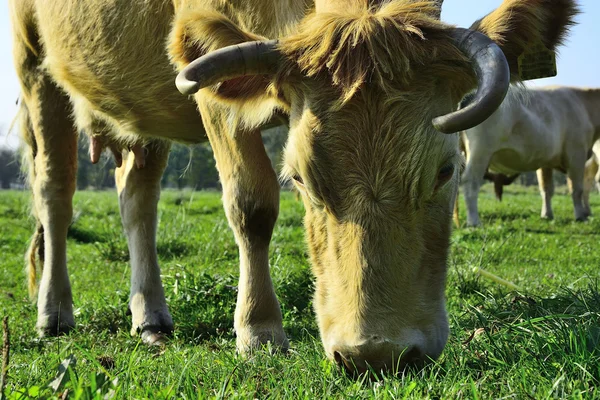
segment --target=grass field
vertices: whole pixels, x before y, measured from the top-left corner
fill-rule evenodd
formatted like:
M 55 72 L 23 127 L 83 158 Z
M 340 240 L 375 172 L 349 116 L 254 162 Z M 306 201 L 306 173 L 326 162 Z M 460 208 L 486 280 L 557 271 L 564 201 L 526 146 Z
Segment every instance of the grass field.
M 292 344 L 290 354 L 269 356 L 267 350 L 247 359 L 236 355 L 232 325 L 236 294 L 237 250 L 217 193 L 165 191 L 160 202 L 158 248 L 167 299 L 176 325 L 173 338 L 165 348 L 147 348 L 129 334 L 127 310 L 129 274 L 127 246 L 121 231 L 116 195 L 112 192 L 81 192 L 75 196 L 75 218 L 69 234 L 68 259 L 78 327 L 70 336 L 38 340 L 35 330 L 36 307 L 28 300 L 22 259 L 34 224 L 28 216 L 29 192 L 0 192 L 0 317 L 8 314 L 11 331 L 11 356 L 5 393 L 8 399 L 61 397 L 68 390 L 68 398 L 305 398 L 480 398 L 600 398 L 600 196 L 594 194 L 592 208 L 599 215 L 586 223 L 573 223 L 571 201 L 564 191 L 554 198 L 556 221 L 539 219 L 540 199 L 535 188 L 508 188 L 503 203 L 496 202 L 488 189 L 480 195 L 480 208 L 485 227 L 477 229 L 458 228 L 453 234 L 447 291 L 451 336 L 441 359 L 422 370 L 373 382 L 348 378 L 325 358 L 311 306 L 312 283 L 303 237 L 303 208 L 290 193 L 283 193 L 280 216 L 271 247 L 272 273 L 284 315 L 284 326 Z M 473 267 L 481 267 L 520 286 L 519 293 L 473 274 Z M 460 214 L 464 222 L 464 203 Z

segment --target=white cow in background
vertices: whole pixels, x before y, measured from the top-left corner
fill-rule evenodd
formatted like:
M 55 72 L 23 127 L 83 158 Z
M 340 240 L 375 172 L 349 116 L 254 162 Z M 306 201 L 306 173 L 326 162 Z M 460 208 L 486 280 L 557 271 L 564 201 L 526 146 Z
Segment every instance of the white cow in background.
M 500 108 L 483 123 L 462 133 L 467 155 L 467 163 L 462 178 L 467 209 L 467 224 L 473 227 L 480 224 L 477 205 L 478 195 L 486 170 L 509 175 L 536 170 L 543 202 L 541 214 L 542 218 L 552 219 L 551 198 L 554 190 L 552 178 L 553 169 L 561 170 L 567 174 L 572 191 L 575 218 L 578 222 L 586 220 L 590 210 L 584 203 L 584 173 L 591 147 L 600 137 L 600 89 L 589 89 L 562 87 L 553 87 L 529 89 L 512 86 Z M 597 157 L 600 156 L 600 145 L 595 147 Z

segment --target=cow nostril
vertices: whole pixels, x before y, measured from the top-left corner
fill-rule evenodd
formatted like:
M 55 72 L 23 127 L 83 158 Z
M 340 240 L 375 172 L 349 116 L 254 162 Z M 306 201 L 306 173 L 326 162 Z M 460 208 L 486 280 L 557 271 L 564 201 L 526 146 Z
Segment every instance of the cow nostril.
M 421 367 L 424 363 L 424 354 L 418 347 L 412 347 L 405 350 L 400 357 L 396 364 L 396 372 L 401 372 L 409 368 L 415 367 L 417 368 Z
M 342 366 L 343 364 L 343 359 L 341 355 L 338 351 L 335 351 L 334 354 L 334 359 L 337 365 Z
M 406 350 L 403 354 L 401 358 L 404 362 L 411 364 L 422 360 L 423 354 L 417 347 L 413 347 L 411 348 Z
M 347 374 L 351 376 L 356 376 L 357 374 L 361 374 L 365 372 L 367 368 L 362 368 L 356 365 L 353 359 L 346 359 L 340 352 L 336 351 L 332 354 L 334 355 L 334 359 L 337 365 Z

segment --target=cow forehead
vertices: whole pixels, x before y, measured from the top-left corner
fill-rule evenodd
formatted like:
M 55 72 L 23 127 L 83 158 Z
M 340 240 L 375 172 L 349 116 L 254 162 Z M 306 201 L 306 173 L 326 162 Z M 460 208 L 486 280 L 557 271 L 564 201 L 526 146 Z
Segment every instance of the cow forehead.
M 455 161 L 457 150 L 457 135 L 444 135 L 434 130 L 428 117 L 423 117 L 424 112 L 416 113 L 412 108 L 404 113 L 402 107 L 395 106 L 391 103 L 384 105 L 384 95 L 371 95 L 367 91 L 359 94 L 338 111 L 313 110 L 308 106 L 292 131 L 286 155 L 286 161 L 306 182 L 308 188 L 336 210 L 376 203 L 388 211 L 403 204 L 419 202 L 431 195 L 437 172 L 442 163 Z M 320 112 L 321 116 L 314 114 Z

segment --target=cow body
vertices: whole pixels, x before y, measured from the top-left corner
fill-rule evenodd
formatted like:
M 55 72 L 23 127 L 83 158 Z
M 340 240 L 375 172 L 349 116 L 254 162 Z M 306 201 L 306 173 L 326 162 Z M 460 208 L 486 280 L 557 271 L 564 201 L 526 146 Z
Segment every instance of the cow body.
M 36 288 L 36 258 L 44 263 L 38 296 L 38 329 L 42 335 L 69 331 L 74 325 L 71 290 L 67 271 L 66 236 L 71 219 L 76 166 L 76 132 L 83 130 L 93 136 L 92 160 L 102 145 L 128 150 L 116 173 L 120 210 L 131 258 L 131 290 L 132 334 L 140 334 L 147 343 L 159 342 L 173 327 L 162 288 L 155 241 L 160 178 L 166 164 L 170 139 L 194 144 L 209 138 L 222 182 L 225 211 L 240 251 L 240 277 L 235 318 L 238 351 L 246 353 L 269 342 L 283 349 L 288 345 L 269 271 L 269 243 L 278 212 L 279 183 L 261 141 L 260 128 L 278 109 L 289 115 L 290 129 L 283 174 L 294 180 L 307 210 L 305 222 L 316 284 L 315 307 L 327 356 L 350 369 L 366 372 L 368 366 L 393 369 L 439 356 L 449 333 L 444 297 L 451 211 L 458 184 L 459 155 L 456 135 L 443 135 L 434 129 L 454 133 L 453 127 L 469 127 L 489 115 L 502 100 L 510 77 L 508 69 L 533 37 L 551 49 L 560 43 L 577 8 L 572 0 L 510 0 L 466 31 L 439 22 L 441 2 L 354 0 L 319 0 L 313 5 L 301 0 L 135 0 L 129 1 L 11 0 L 15 63 L 22 87 L 21 130 L 30 147 L 30 177 L 38 226 L 27 255 L 31 288 Z M 481 94 L 463 111 L 451 114 L 459 99 L 479 84 Z M 180 90 L 195 97 L 178 96 L 174 84 L 176 70 L 181 70 Z M 473 65 L 488 68 L 475 73 Z M 503 44 L 500 49 L 489 37 Z
M 551 170 L 556 169 L 566 172 L 573 186 L 573 200 L 576 219 L 583 220 L 588 216 L 582 201 L 585 163 L 592 145 L 600 136 L 600 123 L 596 111 L 600 105 L 600 91 L 562 87 L 552 87 L 526 90 L 512 86 L 508 95 L 501 107 L 487 120 L 478 126 L 464 132 L 464 138 L 467 150 L 467 165 L 462 179 L 464 186 L 469 225 L 476 225 L 480 223 L 477 211 L 477 195 L 487 167 L 492 171 L 509 175 L 538 170 L 538 177 L 544 203 L 542 216 L 549 219 L 553 216 L 550 201 L 553 192 Z
M 307 5 L 300 1 L 260 1 L 266 12 L 255 12 L 251 2 L 185 1 L 174 2 L 169 0 L 155 1 L 105 2 L 81 1 L 72 3 L 61 1 L 48 3 L 26 0 L 35 11 L 37 27 L 43 42 L 36 45 L 44 47 L 31 50 L 43 52 L 43 66 L 57 81 L 73 102 L 77 125 L 85 128 L 91 134 L 100 133 L 90 127 L 95 119 L 107 123 L 113 135 L 132 135 L 132 141 L 138 136 L 174 139 L 186 143 L 198 143 L 207 139 L 195 104 L 179 93 L 173 83 L 174 70 L 165 47 L 176 12 L 186 8 L 208 8 L 219 11 L 247 26 L 258 35 L 278 37 L 305 14 Z M 44 38 L 68 38 L 68 40 L 44 40 Z M 257 20 L 256 16 L 263 16 L 264 20 Z

